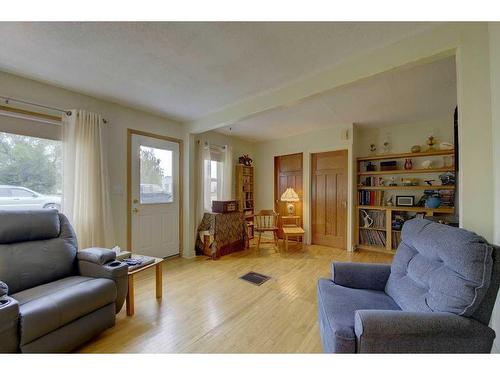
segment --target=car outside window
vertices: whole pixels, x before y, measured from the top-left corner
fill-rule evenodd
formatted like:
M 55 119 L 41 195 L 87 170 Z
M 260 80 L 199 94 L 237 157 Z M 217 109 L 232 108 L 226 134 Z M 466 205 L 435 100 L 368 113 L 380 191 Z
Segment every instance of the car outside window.
M 22 189 L 11 189 L 12 196 L 15 197 L 25 198 L 26 197 L 35 197 L 35 196 L 32 192 Z
M 0 197 L 11 197 L 11 194 L 10 189 L 6 188 L 0 188 Z

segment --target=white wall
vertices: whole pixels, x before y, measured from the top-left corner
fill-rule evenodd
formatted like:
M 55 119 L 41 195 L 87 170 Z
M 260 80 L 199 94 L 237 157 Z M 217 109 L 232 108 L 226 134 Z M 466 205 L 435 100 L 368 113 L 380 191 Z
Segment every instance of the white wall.
M 274 208 L 274 156 L 277 156 L 303 152 L 303 186 L 304 190 L 303 211 L 304 228 L 306 233 L 305 238 L 305 243 L 311 243 L 311 209 L 310 205 L 311 189 L 310 167 L 311 163 L 311 154 L 315 153 L 338 150 L 347 149 L 349 157 L 349 165 L 352 165 L 352 125 L 343 125 L 294 136 L 266 142 L 260 142 L 255 144 L 256 202 L 256 210 Z M 348 249 L 351 250 L 352 238 L 351 232 L 352 212 L 352 168 L 349 168 L 348 183 L 348 226 L 347 241 Z M 341 133 L 348 129 L 349 140 L 341 140 Z
M 489 28 L 490 66 L 492 122 L 493 148 L 493 159 L 494 191 L 495 193 L 493 198 L 494 202 L 494 243 L 500 246 L 500 198 L 498 193 L 500 190 L 500 23 L 490 23 Z M 492 319 L 490 324 L 497 333 L 497 337 L 494 344 L 494 351 L 500 354 L 500 294 L 498 295 Z
M 127 152 L 127 128 L 135 129 L 182 139 L 186 138 L 185 132 L 182 126 L 176 122 L 140 111 L 66 90 L 53 86 L 6 73 L 0 72 L 0 95 L 9 96 L 39 103 L 50 106 L 67 109 L 84 109 L 98 113 L 108 120 L 109 136 L 109 162 L 112 208 L 116 241 L 119 246 L 126 249 L 126 214 L 127 204 L 126 200 Z M 26 132 L 22 125 L 23 121 L 0 116 L 0 131 L 15 131 L 17 126 L 21 133 Z M 189 215 L 184 215 L 184 256 L 192 256 L 193 252 L 190 239 L 187 235 L 189 226 Z M 49 126 L 51 130 L 50 134 L 54 133 L 53 126 L 35 122 L 35 127 L 39 127 L 42 135 Z M 185 198 L 189 198 L 189 176 L 184 180 Z M 188 212 L 190 200 L 184 199 L 184 211 Z M 189 163 L 189 153 L 187 152 L 184 161 Z M 188 144 L 183 151 L 188 151 Z

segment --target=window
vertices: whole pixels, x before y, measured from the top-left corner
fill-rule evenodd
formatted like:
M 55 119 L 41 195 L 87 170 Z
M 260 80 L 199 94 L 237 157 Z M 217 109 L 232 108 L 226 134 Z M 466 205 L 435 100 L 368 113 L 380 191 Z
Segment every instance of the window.
M 222 162 L 214 160 L 205 160 L 206 165 L 205 169 L 210 176 L 210 191 L 209 198 L 208 207 L 211 207 L 214 200 L 222 200 L 222 184 L 221 180 L 222 174 Z
M 173 151 L 140 145 L 140 204 L 170 203 L 174 201 L 172 166 L 173 167 L 172 161 Z
M 223 200 L 223 193 L 224 189 L 223 184 L 223 174 L 225 165 L 224 161 L 226 157 L 226 151 L 225 147 L 213 146 L 214 145 L 208 147 L 205 145 L 202 152 L 204 152 L 203 159 L 204 157 L 203 172 L 203 195 L 204 211 L 211 212 L 212 202 L 215 200 Z
M 51 140 L 0 132 L 0 209 L 10 209 L 14 210 L 25 209 L 55 208 L 60 210 L 62 189 L 62 148 L 61 141 Z

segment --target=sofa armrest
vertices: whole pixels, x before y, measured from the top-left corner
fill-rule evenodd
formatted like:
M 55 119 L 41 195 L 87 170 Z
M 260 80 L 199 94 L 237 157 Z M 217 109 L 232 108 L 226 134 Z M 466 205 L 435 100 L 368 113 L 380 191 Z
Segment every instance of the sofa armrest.
M 92 248 L 88 248 L 79 250 L 77 254 L 78 260 L 80 260 L 102 265 L 112 261 L 116 259 L 116 253 L 110 249 L 94 247 Z
M 351 263 L 350 263 L 334 262 L 332 265 L 332 279 L 335 284 L 351 288 L 378 290 L 383 291 L 389 277 L 391 268 L 390 264 Z
M 357 339 L 357 351 L 361 353 L 490 353 L 495 335 L 493 330 L 473 319 L 449 313 L 431 312 L 417 312 L 382 310 L 357 310 L 355 314 L 355 332 Z
M 127 294 L 128 288 L 128 266 L 126 263 L 116 260 L 116 254 L 111 250 L 99 248 L 91 248 L 78 251 L 78 263 L 80 275 L 95 278 L 106 278 L 114 281 L 117 289 L 116 310 L 117 314 L 121 310 Z
M 17 301 L 7 295 L 8 291 L 7 285 L 0 281 L 0 353 L 14 353 L 19 351 L 18 321 L 19 319 L 19 305 Z

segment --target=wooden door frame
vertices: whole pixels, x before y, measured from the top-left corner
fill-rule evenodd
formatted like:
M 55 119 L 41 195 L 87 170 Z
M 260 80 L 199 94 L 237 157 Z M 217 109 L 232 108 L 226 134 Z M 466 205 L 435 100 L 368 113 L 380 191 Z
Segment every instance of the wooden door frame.
M 132 216 L 131 212 L 132 206 L 132 194 L 131 190 L 132 178 L 131 174 L 132 154 L 131 150 L 132 144 L 132 136 L 135 135 L 143 136 L 166 141 L 178 143 L 179 147 L 179 190 L 178 188 L 179 203 L 179 256 L 183 256 L 183 140 L 167 136 L 151 133 L 129 128 L 127 128 L 127 250 L 132 251 L 132 232 L 131 234 Z
M 345 249 L 341 249 L 349 252 L 352 240 L 349 236 L 349 227 L 354 224 L 349 222 L 349 216 L 353 206 L 354 202 L 351 203 L 349 197 L 349 172 L 352 167 L 350 164 L 350 155 L 352 151 L 347 147 L 342 147 L 333 149 L 318 151 L 309 151 L 309 204 L 310 208 L 309 213 L 309 222 L 310 240 L 310 244 L 313 245 L 313 214 L 313 155 L 318 154 L 342 151 L 346 151 L 347 161 L 346 191 L 347 196 L 346 199 L 347 203 L 346 210 L 345 235 Z M 352 221 L 352 215 L 351 218 Z M 352 238 L 352 232 L 351 235 Z

